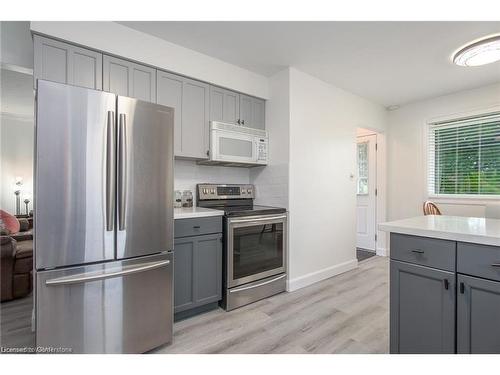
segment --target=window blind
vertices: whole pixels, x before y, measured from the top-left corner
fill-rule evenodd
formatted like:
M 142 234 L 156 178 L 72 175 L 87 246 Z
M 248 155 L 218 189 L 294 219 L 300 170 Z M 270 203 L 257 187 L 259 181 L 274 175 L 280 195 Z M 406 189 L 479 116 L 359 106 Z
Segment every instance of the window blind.
M 490 114 L 451 121 L 434 123 L 429 124 L 428 133 L 428 190 L 430 195 L 500 195 L 500 113 Z

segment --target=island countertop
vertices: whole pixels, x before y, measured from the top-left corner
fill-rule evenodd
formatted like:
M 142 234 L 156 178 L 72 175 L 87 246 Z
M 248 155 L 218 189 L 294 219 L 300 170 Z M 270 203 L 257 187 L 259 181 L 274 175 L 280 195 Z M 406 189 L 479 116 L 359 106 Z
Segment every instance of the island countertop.
M 429 215 L 409 218 L 390 222 L 380 223 L 377 228 L 382 231 L 391 232 L 419 236 L 428 237 L 495 246 L 500 246 L 500 219 L 495 219 L 438 215 Z
M 174 219 L 183 219 L 203 217 L 220 216 L 224 215 L 224 211 L 220 210 L 198 207 L 195 206 L 191 207 L 174 208 Z

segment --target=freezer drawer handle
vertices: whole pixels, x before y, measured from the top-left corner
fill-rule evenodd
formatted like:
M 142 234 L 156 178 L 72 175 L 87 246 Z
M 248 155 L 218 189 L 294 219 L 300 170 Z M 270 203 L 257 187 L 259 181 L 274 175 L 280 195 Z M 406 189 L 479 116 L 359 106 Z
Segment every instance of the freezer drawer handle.
M 275 278 L 258 284 L 246 286 L 241 287 L 232 289 L 229 290 L 230 293 L 234 293 L 246 290 L 255 288 L 274 282 L 283 278 L 287 276 L 284 274 L 280 276 Z
M 121 231 L 125 230 L 126 201 L 127 175 L 126 177 L 127 169 L 127 153 L 126 146 L 127 148 L 126 133 L 126 119 L 125 114 L 120 114 L 119 119 L 119 136 L 118 145 L 119 149 L 118 154 L 118 212 L 118 230 Z
M 55 286 L 82 283 L 100 280 L 128 275 L 151 270 L 159 268 L 170 264 L 170 260 L 165 260 L 157 262 L 142 264 L 135 267 L 124 270 L 105 273 L 95 274 L 90 276 L 83 274 L 79 274 L 67 277 L 64 277 L 48 280 L 44 283 L 48 286 Z
M 115 180 L 114 176 L 115 160 L 115 119 L 113 111 L 107 111 L 107 137 L 106 144 L 107 142 L 106 151 L 106 231 L 114 231 L 114 222 L 115 218 L 114 214 L 115 210 Z

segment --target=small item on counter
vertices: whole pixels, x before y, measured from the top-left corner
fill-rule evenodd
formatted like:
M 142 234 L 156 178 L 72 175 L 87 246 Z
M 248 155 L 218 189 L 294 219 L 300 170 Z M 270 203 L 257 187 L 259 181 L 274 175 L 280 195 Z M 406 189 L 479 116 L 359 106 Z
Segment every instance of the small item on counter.
M 175 190 L 174 193 L 174 208 L 181 208 L 182 206 L 182 194 L 180 190 Z
M 182 194 L 182 207 L 193 207 L 193 194 L 191 190 L 184 190 Z

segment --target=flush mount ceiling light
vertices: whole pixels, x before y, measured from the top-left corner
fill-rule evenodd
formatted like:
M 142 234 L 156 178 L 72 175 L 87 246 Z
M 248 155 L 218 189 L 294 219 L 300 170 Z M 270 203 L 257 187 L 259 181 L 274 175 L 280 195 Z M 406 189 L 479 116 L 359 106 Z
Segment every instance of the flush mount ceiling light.
M 453 54 L 453 61 L 456 65 L 463 66 L 479 66 L 495 62 L 500 60 L 500 35 L 495 35 L 470 43 Z

